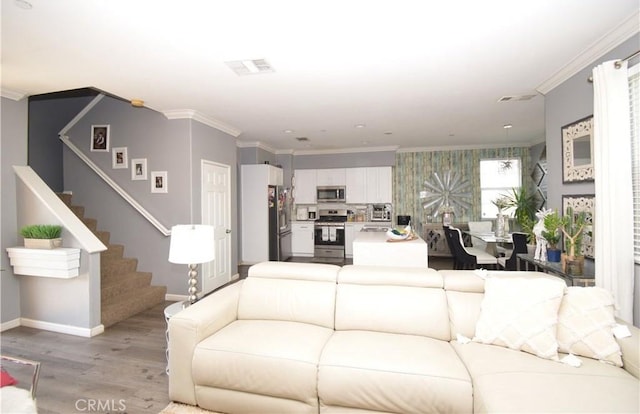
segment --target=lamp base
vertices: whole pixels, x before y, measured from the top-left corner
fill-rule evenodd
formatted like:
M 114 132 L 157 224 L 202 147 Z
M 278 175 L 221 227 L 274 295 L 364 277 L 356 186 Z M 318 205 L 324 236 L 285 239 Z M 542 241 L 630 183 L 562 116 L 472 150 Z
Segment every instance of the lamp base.
M 188 283 L 188 304 L 194 304 L 198 300 L 197 295 L 197 264 L 190 264 L 188 274 L 189 278 Z

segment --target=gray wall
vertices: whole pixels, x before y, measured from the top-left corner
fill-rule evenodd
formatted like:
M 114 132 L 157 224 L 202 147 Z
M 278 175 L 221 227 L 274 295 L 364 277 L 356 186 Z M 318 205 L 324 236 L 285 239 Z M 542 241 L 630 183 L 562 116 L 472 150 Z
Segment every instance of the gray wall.
M 14 276 L 5 248 L 18 245 L 18 236 L 16 202 L 16 179 L 12 167 L 16 165 L 27 165 L 27 134 L 28 102 L 26 98 L 16 102 L 2 96 L 1 100 L 0 159 L 1 182 L 0 191 L 0 251 L 1 255 L 0 292 L 0 322 L 4 323 L 15 320 L 20 317 L 20 285 L 19 276 Z
M 129 194 L 167 228 L 177 224 L 190 223 L 193 210 L 195 223 L 200 221 L 200 158 L 229 164 L 235 172 L 236 154 L 235 142 L 232 137 L 191 120 L 168 120 L 161 114 L 145 108 L 136 108 L 116 99 L 105 97 L 81 120 L 67 134 L 74 143 Z M 138 271 L 153 272 L 153 284 L 167 286 L 169 294 L 186 295 L 186 282 L 184 278 L 184 270 L 168 262 L 169 238 L 162 234 L 91 171 L 70 150 L 64 149 L 64 171 L 65 189 L 73 191 L 73 203 L 85 206 L 85 216 L 98 219 L 98 229 L 111 231 L 111 243 L 125 245 L 125 256 L 138 258 Z M 92 124 L 110 124 L 111 147 L 127 147 L 129 165 L 134 158 L 147 158 L 148 180 L 131 180 L 131 169 L 112 169 L 111 153 L 93 152 L 89 150 L 90 141 L 88 133 Z M 152 171 L 167 171 L 167 194 L 151 193 L 150 175 Z M 233 250 L 232 273 L 237 272 L 237 252 Z M 232 187 L 232 211 L 236 210 L 235 195 Z M 193 180 L 193 193 L 189 190 Z
M 90 102 L 93 96 L 69 96 L 65 93 L 56 93 L 29 98 L 28 137 L 28 164 L 48 185 L 55 192 L 63 191 L 62 144 L 58 138 L 58 132 Z M 90 131 L 86 130 L 86 139 L 89 139 Z M 85 94 L 90 93 L 86 90 Z
M 545 98 L 545 122 L 547 149 L 547 164 L 549 176 L 548 187 L 548 200 L 547 207 L 561 209 L 563 195 L 595 194 L 594 182 L 562 184 L 562 173 L 561 127 L 577 120 L 593 114 L 593 85 L 586 80 L 591 76 L 593 68 L 602 62 L 626 57 L 637 51 L 640 46 L 638 37 L 636 35 L 602 57 L 548 93 Z M 635 279 L 634 314 L 635 325 L 640 326 L 640 266 L 636 265 Z

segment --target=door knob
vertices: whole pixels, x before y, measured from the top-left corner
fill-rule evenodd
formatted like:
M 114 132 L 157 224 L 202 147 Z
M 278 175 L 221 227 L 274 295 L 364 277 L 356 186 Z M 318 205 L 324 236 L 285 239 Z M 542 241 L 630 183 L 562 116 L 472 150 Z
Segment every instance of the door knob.
M 226 229 L 226 234 L 230 234 L 232 230 L 230 229 Z

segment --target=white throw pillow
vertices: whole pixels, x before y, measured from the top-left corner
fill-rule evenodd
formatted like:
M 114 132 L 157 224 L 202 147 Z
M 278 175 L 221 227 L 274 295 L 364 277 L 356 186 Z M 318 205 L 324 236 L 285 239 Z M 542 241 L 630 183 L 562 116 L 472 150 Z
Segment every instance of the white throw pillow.
M 560 352 L 571 353 L 608 362 L 621 367 L 622 363 L 620 347 L 613 335 L 612 329 L 616 324 L 614 314 L 614 301 L 610 292 L 604 289 L 596 287 L 569 287 L 560 305 L 557 335 Z
M 558 360 L 558 346 L 556 335 L 558 312 L 566 285 L 562 280 L 542 277 L 538 278 L 511 276 L 493 276 L 486 279 L 485 286 L 485 293 L 481 306 L 481 313 L 476 325 L 476 332 L 473 340 L 480 343 L 497 345 L 527 352 L 546 359 Z

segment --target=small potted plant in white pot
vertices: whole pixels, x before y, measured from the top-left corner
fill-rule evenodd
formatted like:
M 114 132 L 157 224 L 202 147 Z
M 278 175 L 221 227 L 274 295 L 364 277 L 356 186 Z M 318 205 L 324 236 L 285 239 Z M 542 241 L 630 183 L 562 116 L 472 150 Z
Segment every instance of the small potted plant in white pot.
M 62 230 L 62 226 L 58 225 L 36 224 L 22 227 L 20 233 L 24 239 L 24 245 L 26 248 L 43 249 L 51 249 L 59 247 L 62 245 L 62 240 L 60 237 Z

